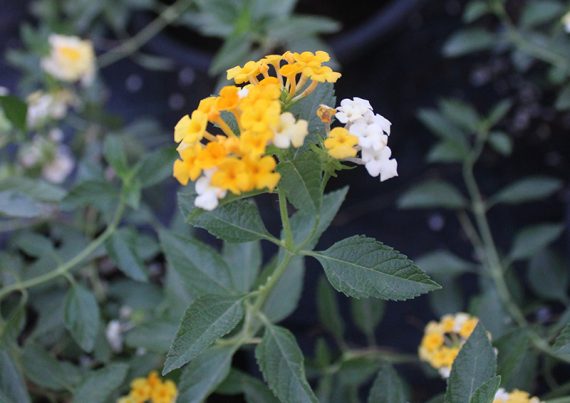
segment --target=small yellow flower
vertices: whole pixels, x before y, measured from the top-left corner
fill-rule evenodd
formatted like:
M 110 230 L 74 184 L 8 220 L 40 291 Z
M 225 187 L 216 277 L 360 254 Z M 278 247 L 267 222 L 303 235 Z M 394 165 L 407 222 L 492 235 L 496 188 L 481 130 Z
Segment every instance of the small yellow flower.
M 227 80 L 233 80 L 237 84 L 241 84 L 250 81 L 260 74 L 260 66 L 258 62 L 252 61 L 248 61 L 243 67 L 237 66 L 227 70 Z
M 217 170 L 212 177 L 212 185 L 219 188 L 228 190 L 235 194 L 240 194 L 251 189 L 251 181 L 246 169 L 244 161 L 236 158 L 228 158 L 220 165 L 219 165 Z
M 345 128 L 337 127 L 330 131 L 328 138 L 324 142 L 325 147 L 333 158 L 338 159 L 344 159 L 354 157 L 356 156 L 357 151 L 355 147 L 358 143 L 358 137 L 351 134 Z
M 238 94 L 239 88 L 235 86 L 226 86 L 221 89 L 220 94 L 217 100 L 217 106 L 219 111 L 227 110 L 231 110 L 236 108 L 238 104 L 240 99 Z
M 52 34 L 48 39 L 50 46 L 50 54 L 41 60 L 41 65 L 44 71 L 57 79 L 68 82 L 73 82 L 82 81 L 83 84 L 87 85 L 91 83 L 94 77 L 95 69 L 95 55 L 91 41 L 83 40 L 74 36 L 67 36 Z
M 175 403 L 177 395 L 177 389 L 175 384 L 169 380 L 163 381 L 154 370 L 145 378 L 136 378 L 131 383 L 131 389 L 129 394 L 118 399 L 116 403 Z
M 251 179 L 252 189 L 248 190 L 268 188 L 272 192 L 280 179 L 280 174 L 274 172 L 276 165 L 275 158 L 268 156 L 258 159 L 248 159 L 244 160 L 248 174 Z
M 196 109 L 192 114 L 191 119 L 187 114 L 179 121 L 175 127 L 175 141 L 179 142 L 182 141 L 188 144 L 194 144 L 200 141 L 204 136 L 208 122 L 206 114 Z

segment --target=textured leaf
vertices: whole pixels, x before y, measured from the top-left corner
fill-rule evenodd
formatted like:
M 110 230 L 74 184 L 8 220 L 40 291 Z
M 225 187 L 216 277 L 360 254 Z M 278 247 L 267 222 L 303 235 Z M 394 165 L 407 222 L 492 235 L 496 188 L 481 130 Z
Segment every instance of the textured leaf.
M 91 352 L 93 349 L 100 325 L 100 317 L 98 304 L 96 298 L 89 290 L 78 284 L 70 288 L 66 296 L 64 306 L 64 320 L 65 326 L 69 331 L 73 338 L 84 351 Z
M 495 395 L 501 383 L 501 376 L 495 376 L 486 382 L 477 389 L 470 400 L 470 403 L 493 403 Z
M 179 392 L 178 401 L 188 403 L 199 403 L 205 400 L 209 394 L 213 392 L 217 387 L 226 377 L 230 370 L 232 358 L 235 351 L 235 346 L 214 346 L 205 351 L 194 359 L 183 371 L 180 377 L 178 388 Z
M 325 251 L 311 254 L 322 264 L 329 282 L 339 291 L 356 298 L 366 298 L 371 297 L 392 300 L 403 300 L 412 298 L 441 287 L 434 282 L 411 261 L 405 256 L 393 249 L 373 239 L 362 236 L 353 236 L 337 243 Z
M 459 209 L 464 208 L 466 204 L 464 197 L 453 187 L 449 184 L 445 182 L 437 180 L 430 180 L 415 186 L 399 198 L 398 203 L 398 207 L 403 209 L 418 208 L 436 208 Z
M 126 377 L 128 369 L 128 365 L 124 364 L 111 364 L 100 369 L 91 372 L 78 387 L 73 397 L 73 403 L 106 403 L 113 392 L 120 387 Z
M 278 322 L 291 314 L 297 307 L 302 291 L 305 268 L 303 259 L 299 257 L 294 257 L 283 275 L 279 280 L 271 292 L 263 308 L 265 315 L 273 322 Z
M 544 199 L 544 198 L 548 197 L 561 188 L 562 182 L 558 179 L 542 176 L 536 176 L 523 179 L 509 185 L 495 195 L 493 198 L 496 202 L 511 204 L 516 204 Z
M 163 375 L 182 366 L 196 357 L 218 339 L 224 336 L 237 325 L 244 315 L 244 311 L 241 297 L 214 295 L 206 295 L 199 298 L 192 303 L 185 313 L 177 333 L 167 355 L 163 371 Z
M 232 292 L 230 270 L 221 256 L 213 248 L 194 239 L 190 239 L 161 230 L 160 235 L 161 244 L 169 263 L 184 281 L 184 285 L 193 292 L 195 296 L 206 294 L 216 294 L 225 295 Z
M 303 153 L 293 160 L 281 162 L 276 169 L 281 175 L 281 179 L 278 186 L 285 191 L 288 200 L 299 210 L 307 210 L 311 212 L 315 212 L 320 208 L 322 195 L 321 192 L 321 165 L 319 159 L 315 157 L 312 153 Z
M 255 353 L 258 364 L 265 380 L 275 395 L 283 402 L 293 402 L 298 403 L 318 401 L 306 379 L 302 353 L 297 344 L 293 335 L 286 329 L 272 325 L 266 326 L 264 335 L 262 341 L 256 348 Z
M 564 226 L 559 224 L 540 224 L 535 226 L 527 227 L 518 233 L 514 240 L 510 255 L 514 259 L 526 259 L 531 257 L 547 246 L 558 238 L 564 230 Z
M 27 391 L 24 379 L 7 351 L 3 349 L 0 349 L 0 399 L 4 398 L 8 398 L 7 403 L 30 403 L 30 398 Z
M 262 261 L 261 247 L 258 241 L 238 244 L 234 243 L 224 243 L 222 255 L 227 263 L 234 287 L 240 292 L 246 292 L 250 290 L 257 278 Z
M 568 300 L 569 273 L 568 268 L 552 251 L 544 250 L 534 255 L 530 260 L 528 273 L 529 285 L 536 294 L 542 298 L 558 300 L 564 303 Z
M 485 328 L 479 323 L 467 341 L 463 346 L 453 364 L 447 387 L 446 395 L 445 399 L 446 403 L 470 403 L 476 391 L 484 384 L 496 375 L 496 357 L 487 335 Z
M 417 265 L 423 270 L 430 275 L 449 276 L 457 276 L 470 271 L 473 264 L 460 258 L 448 251 L 444 250 L 436 250 L 420 257 L 415 260 Z
M 554 344 L 553 349 L 556 354 L 561 357 L 567 361 L 570 360 L 570 324 L 566 324 L 556 339 Z
M 62 362 L 51 356 L 48 352 L 38 345 L 32 344 L 27 344 L 24 349 L 22 360 L 23 366 L 26 376 L 36 384 L 51 390 L 59 390 L 70 389 L 74 386 L 72 380 L 68 376 L 68 372 L 64 370 Z M 77 367 L 73 369 L 77 372 Z
M 137 176 L 139 179 L 143 188 L 149 187 L 157 184 L 172 176 L 172 170 L 171 163 L 176 159 L 177 155 L 176 150 L 172 147 L 165 147 L 152 152 L 144 156 L 140 162 L 137 172 Z
M 110 257 L 116 263 L 118 268 L 126 275 L 134 280 L 141 281 L 147 281 L 147 274 L 144 268 L 144 264 L 141 258 L 139 257 L 135 248 L 136 234 L 125 229 L 122 229 L 115 232 L 107 242 L 106 247 Z
M 367 298 L 369 299 L 351 299 L 351 309 L 353 321 L 362 332 L 370 337 L 374 336 L 376 327 L 378 326 L 384 314 L 385 308 L 385 303 L 380 300 Z
M 466 29 L 453 34 L 446 42 L 443 47 L 443 54 L 447 57 L 459 57 L 471 53 L 491 48 L 496 42 L 496 37 L 491 33 L 479 28 L 474 28 L 470 29 Z
M 317 290 L 317 307 L 320 321 L 332 335 L 334 335 L 337 340 L 343 340 L 344 324 L 339 309 L 335 292 L 331 288 L 325 278 L 321 277 L 319 280 Z
M 404 403 L 408 402 L 403 383 L 395 370 L 388 364 L 383 364 L 374 381 L 368 399 L 368 403 Z

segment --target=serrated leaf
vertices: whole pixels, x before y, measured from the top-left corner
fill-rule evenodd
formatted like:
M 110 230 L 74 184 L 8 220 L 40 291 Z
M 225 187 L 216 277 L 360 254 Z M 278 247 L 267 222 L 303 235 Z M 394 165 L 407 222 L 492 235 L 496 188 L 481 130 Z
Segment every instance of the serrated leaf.
M 148 280 L 143 261 L 138 255 L 134 242 L 136 242 L 136 235 L 126 229 L 121 229 L 114 232 L 107 242 L 106 245 L 107 250 L 110 257 L 116 264 L 120 271 L 134 280 L 144 282 Z
M 545 250 L 539 252 L 531 258 L 529 265 L 528 277 L 529 281 L 529 285 L 534 292 L 539 296 L 546 299 L 554 300 L 558 300 L 565 304 L 568 298 L 569 272 L 567 266 L 551 251 Z
M 277 171 L 281 174 L 281 179 L 278 186 L 285 191 L 288 200 L 299 210 L 307 210 L 314 213 L 320 208 L 322 198 L 321 187 L 321 165 L 319 159 L 309 152 L 298 155 L 294 160 L 281 162 L 277 167 Z
M 174 340 L 167 355 L 163 370 L 163 375 L 182 366 L 196 357 L 210 346 L 214 342 L 228 333 L 237 325 L 244 315 L 244 310 L 242 302 L 242 297 L 214 295 L 204 295 L 193 302 L 186 311 Z
M 246 292 L 250 290 L 256 280 L 262 261 L 261 247 L 258 241 L 243 243 L 224 243 L 222 254 L 228 265 L 232 283 L 238 292 Z
M 397 373 L 390 364 L 383 364 L 374 381 L 368 397 L 368 403 L 405 403 L 409 401 L 406 395 L 404 385 Z
M 325 278 L 321 277 L 318 282 L 317 291 L 317 308 L 320 321 L 331 334 L 338 340 L 342 340 L 344 332 L 344 323 L 341 316 L 338 305 L 335 292 L 331 288 Z
M 535 176 L 533 177 L 528 177 L 517 181 L 507 186 L 502 190 L 493 196 L 493 201 L 500 203 L 516 204 L 538 200 L 548 197 L 561 188 L 562 183 L 559 179 L 543 176 Z
M 358 329 L 368 336 L 370 339 L 374 337 L 376 327 L 378 326 L 384 314 L 385 308 L 385 303 L 381 300 L 373 299 L 367 298 L 369 299 L 351 299 L 351 311 L 353 320 Z
M 0 352 L 0 398 L 7 398 L 6 403 L 30 403 L 30 398 L 28 394 L 25 382 L 17 367 L 13 361 L 8 351 L 1 349 Z
M 68 291 L 64 303 L 64 323 L 73 338 L 84 351 L 90 352 L 94 349 L 95 342 L 100 325 L 100 318 L 99 307 L 96 298 L 89 290 L 78 284 L 74 284 Z
M 397 251 L 373 239 L 362 236 L 354 236 L 336 243 L 325 251 L 311 253 L 321 264 L 329 281 L 335 289 L 349 296 L 357 298 L 367 298 L 371 297 L 392 300 L 402 300 L 409 299 L 439 288 L 438 284 L 434 282 L 409 259 Z
M 510 253 L 511 258 L 515 260 L 526 259 L 531 257 L 547 246 L 558 238 L 564 230 L 564 226 L 560 224 L 540 224 L 528 227 L 527 227 L 518 233 L 514 240 Z
M 486 382 L 477 389 L 473 395 L 469 402 L 472 403 L 493 403 L 495 395 L 501 383 L 501 376 L 495 376 Z
M 0 97 L 0 106 L 2 109 L 6 118 L 10 121 L 12 125 L 20 130 L 25 132 L 27 128 L 26 120 L 27 112 L 27 104 L 16 97 L 11 95 L 4 95 Z
M 484 327 L 480 322 L 474 330 L 470 337 L 462 347 L 457 357 L 453 363 L 450 376 L 448 382 L 445 399 L 446 403 L 470 403 L 474 395 L 479 388 L 496 375 L 496 357 Z
M 262 341 L 257 347 L 255 351 L 256 359 L 265 380 L 275 395 L 283 402 L 294 402 L 298 403 L 318 401 L 306 379 L 302 353 L 296 342 L 294 337 L 287 329 L 272 325 L 266 326 L 264 335 Z
M 204 401 L 228 375 L 230 370 L 232 358 L 235 351 L 235 346 L 213 346 L 195 358 L 183 371 L 180 377 L 178 388 L 179 394 L 177 400 L 186 403 L 199 403 Z
M 184 280 L 184 285 L 196 296 L 207 294 L 215 294 L 226 295 L 232 292 L 230 270 L 221 256 L 211 247 L 197 240 L 187 238 L 165 231 L 161 231 L 159 235 L 162 248 L 170 265 Z
M 491 147 L 494 150 L 499 153 L 506 156 L 510 155 L 512 152 L 512 146 L 513 148 L 512 142 L 510 138 L 505 132 L 494 131 L 490 133 L 488 140 Z
M 126 377 L 128 370 L 128 365 L 124 364 L 111 364 L 100 369 L 93 371 L 88 375 L 84 379 L 75 392 L 73 398 L 73 403 L 103 403 L 107 402 L 111 394 L 120 387 Z
M 566 324 L 560 333 L 557 337 L 553 346 L 553 350 L 556 354 L 562 358 L 567 361 L 570 360 L 570 324 Z
M 449 184 L 445 182 L 437 180 L 430 180 L 417 185 L 409 190 L 398 199 L 398 207 L 403 209 L 418 208 L 436 208 L 459 209 L 466 207 L 466 202 L 462 194 Z
M 279 401 L 267 386 L 262 382 L 255 378 L 249 376 L 245 376 L 242 380 L 242 387 L 246 402 L 249 403 L 278 403 Z
M 431 275 L 450 277 L 454 277 L 462 274 L 471 271 L 473 264 L 460 258 L 448 251 L 444 250 L 436 250 L 420 257 L 415 260 L 416 264 L 427 273 Z
M 496 42 L 495 35 L 480 28 L 472 28 L 460 31 L 452 35 L 445 43 L 443 47 L 443 54 L 447 57 L 457 57 L 491 48 Z

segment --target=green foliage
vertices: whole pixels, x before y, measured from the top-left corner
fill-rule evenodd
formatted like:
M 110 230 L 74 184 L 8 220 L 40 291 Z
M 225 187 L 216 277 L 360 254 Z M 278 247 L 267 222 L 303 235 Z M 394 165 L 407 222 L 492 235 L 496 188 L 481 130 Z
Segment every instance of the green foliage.
M 368 403 L 404 403 L 408 401 L 408 398 L 402 381 L 399 377 L 394 369 L 388 364 L 383 364 L 374 381 L 368 399 Z
M 470 53 L 486 50 L 495 45 L 495 37 L 490 33 L 482 29 L 473 28 L 471 29 L 466 29 L 453 34 L 446 42 L 443 48 L 443 54 L 447 57 L 456 57 L 463 56 Z
M 511 258 L 516 259 L 528 259 L 557 239 L 563 231 L 563 226 L 558 224 L 540 224 L 525 228 L 518 233 L 514 240 L 510 253 Z
M 73 398 L 73 403 L 87 402 L 100 403 L 104 403 L 109 400 L 110 396 L 123 382 L 127 375 L 128 367 L 126 364 L 111 364 L 103 368 L 93 371 L 86 375 L 75 391 Z
M 27 108 L 27 104 L 22 101 L 14 96 L 4 95 L 0 97 L 0 111 L 3 111 L 4 116 L 7 118 L 12 125 L 22 131 L 26 131 L 27 126 L 26 122 Z
M 100 326 L 100 316 L 99 307 L 96 298 L 89 290 L 79 284 L 71 286 L 65 298 L 64 317 L 64 323 L 74 339 L 84 351 L 91 352 L 95 346 L 95 342 Z
M 398 201 L 398 207 L 407 209 L 416 208 L 435 208 L 460 209 L 465 207 L 466 202 L 461 193 L 449 184 L 445 182 L 437 180 L 430 180 L 416 186 L 406 192 Z
M 322 195 L 321 186 L 322 188 L 321 168 L 320 161 L 314 157 L 311 153 L 303 153 L 293 160 L 280 163 L 277 170 L 282 176 L 280 183 L 280 187 L 285 191 L 288 200 L 299 210 L 307 210 L 313 213 L 320 209 Z
M 562 185 L 561 181 L 557 179 L 548 177 L 531 177 L 519 180 L 507 186 L 496 194 L 493 198 L 493 201 L 499 203 L 516 204 L 540 200 L 550 196 L 555 192 L 559 190 Z

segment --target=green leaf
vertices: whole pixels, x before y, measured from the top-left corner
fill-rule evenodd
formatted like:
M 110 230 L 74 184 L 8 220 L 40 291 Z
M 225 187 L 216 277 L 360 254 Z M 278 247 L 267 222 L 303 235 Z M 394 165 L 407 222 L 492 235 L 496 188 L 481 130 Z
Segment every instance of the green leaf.
M 152 152 L 144 156 L 140 162 L 137 172 L 137 176 L 139 179 L 143 188 L 153 186 L 172 176 L 172 163 L 177 157 L 176 150 L 172 147 L 165 147 Z
M 490 133 L 488 140 L 490 145 L 492 149 L 501 154 L 507 156 L 512 153 L 512 146 L 513 148 L 512 142 L 510 138 L 507 134 L 503 132 L 494 131 Z
M 516 204 L 540 200 L 550 196 L 561 188 L 562 183 L 559 179 L 543 176 L 534 176 L 519 180 L 507 186 L 495 195 L 492 198 L 494 202 L 512 204 Z
M 237 291 L 245 293 L 251 289 L 258 275 L 262 260 L 262 255 L 260 243 L 256 241 L 251 242 L 237 244 L 224 242 L 222 254 L 227 264 L 231 268 L 229 271 L 233 284 Z
M 449 184 L 439 180 L 429 180 L 413 187 L 398 199 L 398 207 L 403 209 L 420 208 L 436 208 L 459 209 L 466 207 L 466 202 L 462 194 Z
M 493 403 L 495 395 L 501 383 L 501 376 L 495 376 L 486 382 L 477 389 L 473 395 L 469 402 L 472 403 Z
M 436 250 L 420 257 L 415 260 L 416 264 L 427 273 L 431 275 L 435 275 L 445 277 L 454 277 L 471 271 L 473 264 L 460 258 L 448 251 L 444 250 Z
M 440 108 L 446 118 L 462 129 L 471 132 L 476 132 L 480 125 L 481 118 L 476 110 L 471 105 L 456 99 L 447 99 L 440 102 Z
M 553 351 L 560 357 L 567 361 L 570 360 L 570 324 L 566 324 L 565 326 L 557 337 L 553 346 Z
M 391 365 L 384 363 L 381 367 L 373 383 L 368 399 L 368 403 L 405 403 L 409 401 L 406 395 L 404 385 L 397 373 L 392 367 Z
M 560 18 L 564 10 L 564 6 L 559 1 L 551 0 L 542 0 L 538 2 L 530 2 L 525 5 L 520 20 L 521 27 L 526 28 L 532 28 L 546 23 L 552 20 Z
M 457 127 L 454 123 L 437 111 L 433 109 L 421 109 L 418 114 L 418 119 L 431 131 L 437 136 L 443 140 L 446 140 L 455 144 L 462 154 L 466 153 L 468 149 L 466 139 L 466 133 Z
M 44 181 L 42 180 L 32 179 L 24 177 L 12 177 L 0 181 L 0 191 L 11 190 L 28 196 L 33 199 L 38 201 L 54 203 L 59 202 L 66 196 L 66 190 L 60 187 Z
M 301 39 L 309 36 L 327 33 L 334 33 L 340 29 L 340 24 L 333 20 L 322 16 L 296 15 L 288 18 L 283 18 L 272 23 L 271 28 L 268 33 L 268 36 L 279 41 Z
M 446 403 L 470 403 L 476 392 L 480 387 L 496 375 L 496 357 L 487 335 L 486 331 L 483 325 L 479 323 L 467 341 L 463 346 L 453 364 L 448 382 L 445 399 Z
M 491 11 L 488 5 L 483 1 L 471 1 L 467 6 L 464 11 L 463 16 L 463 20 L 465 23 L 469 23 L 473 22 Z
M 98 304 L 96 298 L 89 290 L 78 284 L 74 284 L 68 291 L 64 303 L 64 323 L 73 338 L 84 351 L 92 352 L 100 325 L 100 317 Z
M 303 283 L 305 268 L 303 259 L 299 257 L 294 257 L 283 275 L 279 280 L 271 292 L 263 308 L 264 313 L 273 323 L 278 322 L 291 314 L 297 307 L 303 287 Z M 276 267 L 273 264 L 270 271 Z
M 370 338 L 374 337 L 376 327 L 378 326 L 384 314 L 385 308 L 385 303 L 381 300 L 366 298 L 368 299 L 351 299 L 351 311 L 353 320 L 358 329 Z
M 434 282 L 409 259 L 397 251 L 373 239 L 362 236 L 354 236 L 336 243 L 325 251 L 311 253 L 321 264 L 329 281 L 335 289 L 349 296 L 357 298 L 367 298 L 371 297 L 392 300 L 407 300 L 441 287 Z
M 489 128 L 493 127 L 500 121 L 504 118 L 511 108 L 512 106 L 512 101 L 508 98 L 497 103 L 491 110 L 489 114 L 486 119 L 486 123 Z
M 529 347 L 529 340 L 525 331 L 521 331 L 518 329 L 503 336 L 494 343 L 498 351 L 498 366 L 497 373 L 501 376 L 503 385 L 507 385 L 516 380 L 519 372 L 524 363 L 525 355 Z
M 242 379 L 242 387 L 245 397 L 246 403 L 279 403 L 279 401 L 268 387 L 264 383 L 253 377 L 247 376 Z
M 438 142 L 435 146 L 431 148 L 427 156 L 427 161 L 431 163 L 441 162 L 442 163 L 447 163 L 458 162 L 462 161 L 466 158 L 467 154 L 465 147 L 458 146 L 456 142 L 449 141 L 443 140 L 445 141 Z
M 213 211 L 205 211 L 201 209 L 192 207 L 187 217 L 189 223 L 195 226 L 206 230 L 216 237 L 226 241 L 239 243 L 272 238 L 264 225 L 256 205 L 252 200 L 237 200 L 219 206 Z
M 14 96 L 8 95 L 0 96 L 0 106 L 3 110 L 5 116 L 11 123 L 15 127 L 22 131 L 26 131 L 27 129 L 26 119 L 27 115 L 27 104 L 18 98 Z
M 218 339 L 230 332 L 239 322 L 244 314 L 242 297 L 214 295 L 204 295 L 193 302 L 186 311 L 174 340 L 167 355 L 163 370 L 163 375 L 182 366 L 196 357 Z
M 332 290 L 325 278 L 321 277 L 318 282 L 317 293 L 317 307 L 320 321 L 331 334 L 338 340 L 343 340 L 344 328 L 344 324 L 339 309 L 336 297 L 336 293 Z
M 514 240 L 510 253 L 511 258 L 515 260 L 524 259 L 528 259 L 557 239 L 562 233 L 564 229 L 564 226 L 560 224 L 540 224 L 528 227 L 527 227 L 518 233 Z
M 196 296 L 207 294 L 216 294 L 225 295 L 232 293 L 230 269 L 218 252 L 209 246 L 194 239 L 185 238 L 166 231 L 161 231 L 159 235 L 162 248 L 170 265 L 180 276 L 184 281 L 184 285 Z
M 74 385 L 73 379 L 70 379 L 69 374 L 62 366 L 69 365 L 77 373 L 78 369 L 65 362 L 61 362 L 52 356 L 43 348 L 35 344 L 27 344 L 24 349 L 22 359 L 23 366 L 26 376 L 38 385 L 53 390 L 71 390 Z
M 441 289 L 431 292 L 428 296 L 430 305 L 433 312 L 440 316 L 447 314 L 451 314 L 463 311 L 463 295 L 461 287 L 457 283 L 457 282 L 453 277 L 439 276 L 434 276 L 434 279 L 442 285 Z
M 539 296 L 545 299 L 558 300 L 564 303 L 568 300 L 567 294 L 569 282 L 569 272 L 567 266 L 551 251 L 545 250 L 539 252 L 532 257 L 529 264 L 529 269 L 528 273 L 529 285 L 534 292 Z
M 111 208 L 118 201 L 119 193 L 116 186 L 109 182 L 100 180 L 89 180 L 80 183 L 71 190 L 62 202 L 62 209 L 74 209 L 89 206 L 93 206 L 97 208 L 101 211 L 105 211 Z
M 178 388 L 179 392 L 178 401 L 189 403 L 199 403 L 204 401 L 228 375 L 231 367 L 232 357 L 235 351 L 235 346 L 214 346 L 205 351 L 194 359 L 183 371 L 180 377 Z
M 3 215 L 16 218 L 32 218 L 41 216 L 47 214 L 49 210 L 47 206 L 20 192 L 10 190 L 5 191 L 0 191 L 0 217 Z
M 73 403 L 107 403 L 112 393 L 121 386 L 127 375 L 128 364 L 110 364 L 100 369 L 91 372 L 83 381 L 79 386 L 73 396 Z
M 555 104 L 556 109 L 561 110 L 566 110 L 570 109 L 570 84 L 566 84 L 561 90 L 557 97 Z
M 445 57 L 457 57 L 476 52 L 492 48 L 496 41 L 495 35 L 477 27 L 460 31 L 452 35 L 445 43 L 443 47 L 443 53 Z
M 4 403 L 4 398 L 8 398 L 7 403 L 30 403 L 30 398 L 28 394 L 24 380 L 13 360 L 7 350 L 1 349 L 0 352 L 0 397 Z
M 288 200 L 299 210 L 307 210 L 313 212 L 319 211 L 322 197 L 321 184 L 321 167 L 319 159 L 315 157 L 312 153 L 307 152 L 300 155 L 292 161 L 286 161 L 282 162 L 277 166 L 277 170 L 281 175 L 281 179 L 278 186 L 285 191 Z
M 129 170 L 127 159 L 124 149 L 124 144 L 122 138 L 118 135 L 110 135 L 105 138 L 103 145 L 103 154 L 108 164 L 112 167 L 115 172 L 119 177 L 124 178 Z
M 148 351 L 155 352 L 161 354 L 166 354 L 172 344 L 173 338 L 178 328 L 178 324 L 163 320 L 153 320 L 153 321 L 136 326 L 127 332 L 125 338 L 125 344 L 130 347 L 137 348 L 142 348 Z
M 306 379 L 302 353 L 296 342 L 294 337 L 287 329 L 268 324 L 266 327 L 262 341 L 257 347 L 255 351 L 255 355 L 259 366 L 265 380 L 275 395 L 283 402 L 294 402 L 298 403 L 307 402 L 316 402 L 318 401 Z
M 118 268 L 126 275 L 134 280 L 143 282 L 148 280 L 147 274 L 145 270 L 143 261 L 138 255 L 135 244 L 136 240 L 136 233 L 133 232 L 126 229 L 121 229 L 114 232 L 110 239 L 107 241 L 106 246 L 108 253 L 112 260 L 116 263 Z

